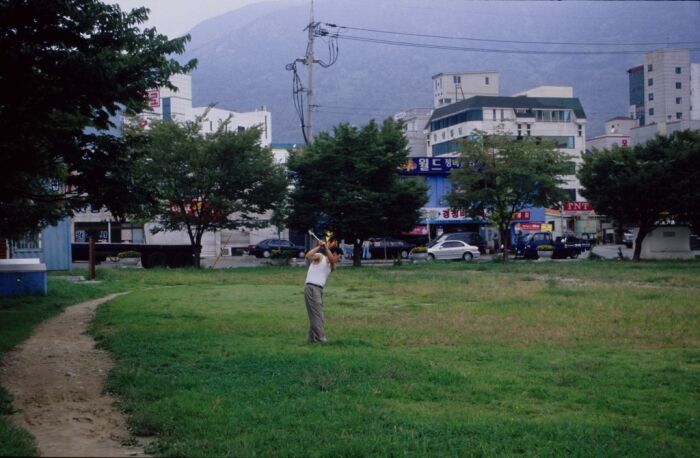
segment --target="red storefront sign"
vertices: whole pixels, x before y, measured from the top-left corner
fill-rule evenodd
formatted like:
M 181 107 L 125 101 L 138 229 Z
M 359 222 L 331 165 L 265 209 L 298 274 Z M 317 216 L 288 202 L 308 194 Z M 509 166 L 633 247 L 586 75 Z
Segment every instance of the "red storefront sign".
M 415 226 L 411 231 L 402 233 L 402 235 L 411 236 L 423 236 L 428 234 L 428 230 L 426 226 Z
M 530 211 L 520 211 L 513 213 L 512 218 L 514 220 L 529 220 L 531 219 L 531 215 Z
M 589 212 L 593 210 L 589 202 L 564 202 L 563 211 L 568 212 Z
M 530 232 L 539 231 L 541 228 L 541 223 L 520 223 L 519 227 L 522 231 L 526 232 Z
M 160 107 L 160 99 L 159 90 L 157 89 L 147 90 L 148 104 L 150 108 L 155 108 Z

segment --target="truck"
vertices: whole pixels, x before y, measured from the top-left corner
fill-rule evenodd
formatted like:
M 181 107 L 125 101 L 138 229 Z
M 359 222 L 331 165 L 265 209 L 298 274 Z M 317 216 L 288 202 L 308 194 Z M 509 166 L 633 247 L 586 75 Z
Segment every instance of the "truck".
M 159 267 L 191 267 L 194 263 L 194 257 L 191 245 L 163 245 L 120 243 L 95 243 L 95 262 L 98 263 L 102 262 L 109 258 L 117 258 L 120 252 L 135 251 L 141 253 L 141 263 L 144 268 Z M 72 243 L 71 248 L 73 261 L 89 261 L 89 243 Z
M 549 245 L 554 248 L 552 256 L 553 259 L 577 258 L 581 254 L 582 250 L 581 244 L 577 242 L 570 243 L 566 237 L 554 239 L 551 232 L 532 232 L 521 236 L 512 248 L 516 257 L 521 257 L 527 259 L 539 259 L 538 247 L 544 245 Z

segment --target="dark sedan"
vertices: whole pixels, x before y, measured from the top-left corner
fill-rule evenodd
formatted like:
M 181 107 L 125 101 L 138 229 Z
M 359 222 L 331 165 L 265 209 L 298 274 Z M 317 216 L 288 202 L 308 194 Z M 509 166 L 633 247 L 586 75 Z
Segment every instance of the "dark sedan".
M 288 240 L 280 239 L 266 239 L 255 245 L 250 245 L 248 250 L 250 254 L 260 258 L 269 258 L 273 251 L 280 251 L 288 253 L 292 253 L 297 257 L 301 258 L 304 257 L 305 251 L 304 247 L 302 246 L 295 245 Z
M 372 259 L 390 259 L 398 257 L 405 259 L 407 259 L 411 250 L 415 245 L 406 242 L 402 240 L 390 238 L 370 238 L 370 254 Z

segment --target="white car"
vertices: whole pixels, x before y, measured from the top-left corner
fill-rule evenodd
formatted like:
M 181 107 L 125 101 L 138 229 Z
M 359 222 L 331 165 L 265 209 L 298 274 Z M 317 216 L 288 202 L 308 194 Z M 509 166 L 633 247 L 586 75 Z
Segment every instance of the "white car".
M 480 256 L 478 247 L 470 245 L 463 241 L 459 240 L 448 240 L 436 244 L 428 249 L 428 257 L 430 260 L 443 259 L 461 259 L 466 261 L 470 261 Z

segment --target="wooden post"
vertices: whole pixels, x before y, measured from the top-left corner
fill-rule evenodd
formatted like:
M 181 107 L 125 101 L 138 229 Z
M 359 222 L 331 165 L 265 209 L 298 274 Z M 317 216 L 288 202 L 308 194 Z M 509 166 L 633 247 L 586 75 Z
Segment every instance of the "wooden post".
M 95 263 L 95 236 L 90 234 L 89 239 L 89 274 L 90 280 L 96 280 Z

